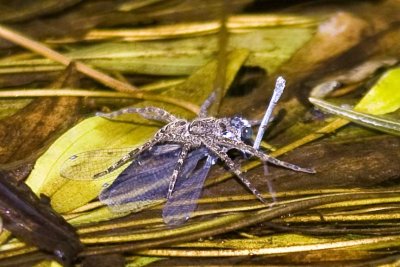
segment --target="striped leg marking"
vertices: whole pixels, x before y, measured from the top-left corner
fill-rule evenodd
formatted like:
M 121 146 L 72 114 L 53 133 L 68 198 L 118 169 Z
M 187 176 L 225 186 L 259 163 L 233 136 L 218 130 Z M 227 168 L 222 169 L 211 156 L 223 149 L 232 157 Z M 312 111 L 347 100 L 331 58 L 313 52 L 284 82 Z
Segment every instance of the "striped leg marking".
M 310 168 L 305 168 L 286 162 L 279 160 L 264 153 L 242 142 L 239 143 L 230 139 L 222 137 L 219 137 L 217 142 L 222 145 L 228 147 L 238 149 L 238 150 L 243 151 L 259 158 L 260 160 L 264 161 L 269 162 L 275 165 L 280 166 L 296 171 L 308 173 L 313 173 L 317 172 L 314 169 Z
M 166 111 L 160 108 L 154 107 L 147 107 L 139 108 L 133 107 L 130 107 L 109 113 L 105 113 L 99 112 L 96 113 L 96 116 L 98 116 L 109 119 L 113 119 L 123 114 L 138 114 L 147 119 L 165 122 L 168 123 L 177 120 L 178 118 Z
M 122 166 L 129 161 L 133 159 L 140 153 L 145 150 L 149 149 L 161 140 L 157 139 L 154 139 L 144 144 L 140 147 L 133 150 L 124 156 L 105 170 L 101 172 L 94 175 L 92 179 L 97 179 L 112 172 Z
M 199 118 L 203 118 L 207 117 L 208 109 L 215 100 L 216 99 L 216 95 L 215 92 L 212 92 L 208 98 L 205 101 L 200 108 L 200 110 L 198 116 Z
M 190 146 L 189 144 L 185 144 L 183 147 L 181 152 L 177 161 L 177 163 L 174 169 L 170 179 L 168 191 L 167 195 L 167 199 L 169 199 L 171 197 L 178 175 L 181 171 L 183 166 L 184 160 L 185 160 L 187 155 L 190 148 Z
M 264 204 L 268 204 L 266 200 L 262 197 L 261 193 L 254 187 L 248 179 L 243 176 L 241 171 L 239 167 L 232 161 L 226 153 L 222 153 L 218 147 L 209 143 L 205 142 L 204 143 L 208 149 L 209 149 L 221 159 L 226 165 L 229 169 L 229 170 L 233 172 L 249 190 Z

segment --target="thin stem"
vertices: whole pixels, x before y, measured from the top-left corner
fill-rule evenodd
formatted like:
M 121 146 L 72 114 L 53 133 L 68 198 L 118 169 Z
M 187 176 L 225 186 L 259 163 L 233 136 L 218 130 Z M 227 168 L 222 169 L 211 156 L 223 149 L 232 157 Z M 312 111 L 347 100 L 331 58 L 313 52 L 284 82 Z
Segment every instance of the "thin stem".
M 259 148 L 262 139 L 266 129 L 271 117 L 273 111 L 278 101 L 282 94 L 285 87 L 285 80 L 283 77 L 279 76 L 276 81 L 276 82 L 273 94 L 264 116 L 261 122 L 255 141 L 253 147 L 257 149 Z

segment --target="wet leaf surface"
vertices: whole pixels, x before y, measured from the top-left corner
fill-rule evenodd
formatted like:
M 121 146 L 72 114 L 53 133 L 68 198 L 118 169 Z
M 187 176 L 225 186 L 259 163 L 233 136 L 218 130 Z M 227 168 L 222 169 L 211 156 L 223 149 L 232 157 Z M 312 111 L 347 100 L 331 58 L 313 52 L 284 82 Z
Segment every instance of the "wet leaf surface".
M 14 163 L 17 161 L 23 161 L 32 162 L 36 159 L 46 146 L 50 144 L 50 140 L 54 139 L 55 135 L 59 134 L 73 123 L 76 119 L 76 113 L 79 107 L 80 100 L 77 98 L 62 97 L 58 98 L 45 98 L 34 100 L 18 111 L 9 117 L 3 118 L 0 122 L 0 152 L 1 164 Z M 61 79 L 58 83 L 64 86 L 71 84 L 70 81 Z
M 400 82 L 400 68 L 396 68 L 390 70 L 386 72 L 368 92 L 358 104 L 355 108 L 358 111 L 368 113 L 374 115 L 379 115 L 394 112 L 400 108 L 400 93 L 398 89 Z
M 130 74 L 134 73 L 138 74 L 176 76 L 188 75 L 211 60 L 217 51 L 218 35 L 201 36 L 159 41 L 145 41 L 132 43 L 122 42 L 103 43 L 82 48 L 78 47 L 72 52 L 66 55 L 75 60 L 80 60 L 93 66 L 109 71 L 116 71 Z M 259 66 L 270 72 L 274 72 L 279 65 L 290 57 L 292 53 L 311 38 L 315 26 L 312 24 L 305 27 L 294 27 L 290 25 L 278 25 L 278 27 L 262 27 L 257 30 L 247 30 L 237 33 L 233 32 L 227 50 L 246 49 L 250 51 L 250 55 L 245 65 L 252 66 Z M 60 65 L 48 59 L 27 59 L 0 63 L 0 72 L 7 73 L 53 71 L 63 69 Z M 308 18 L 297 17 L 299 24 Z
M 9 15 L 22 22 L 8 25 L 36 38 L 48 41 L 51 47 L 77 60 L 85 61 L 139 87 L 175 76 L 186 81 L 172 89 L 156 89 L 154 95 L 170 96 L 200 105 L 213 89 L 215 76 L 221 73 L 216 62 L 219 43 L 214 23 L 221 18 L 221 12 L 230 12 L 230 42 L 228 51 L 235 50 L 226 84 L 230 84 L 235 77 L 234 88 L 227 92 L 218 116 L 239 114 L 251 119 L 262 118 L 277 75 L 283 75 L 289 82 L 265 139 L 275 148 L 270 154 L 303 167 L 314 167 L 318 172 L 313 175 L 293 172 L 269 165 L 267 176 L 260 163 L 233 153 L 232 158 L 242 165 L 246 177 L 270 200 L 272 193 L 279 200 L 270 207 L 264 206 L 220 165 L 213 168 L 197 210 L 188 223 L 178 228 L 167 228 L 161 220 L 162 205 L 121 217 L 95 201 L 84 204 L 96 197 L 107 179 L 90 183 L 65 180 L 59 176 L 60 164 L 71 155 L 88 150 L 138 145 L 148 139 L 161 126 L 133 116 L 123 117 L 127 122 L 111 122 L 95 117 L 88 118 L 69 130 L 56 141 L 47 138 L 62 130 L 62 120 L 71 125 L 75 111 L 83 103 L 55 100 L 35 100 L 24 108 L 31 112 L 17 111 L 7 125 L 18 125 L 27 147 L 19 151 L 17 141 L 11 138 L 4 155 L 5 162 L 36 153 L 48 143 L 53 145 L 36 163 L 36 167 L 27 182 L 33 190 L 51 196 L 52 206 L 77 228 L 81 241 L 88 247 L 79 255 L 86 265 L 99 260 L 93 255 L 117 255 L 113 265 L 120 264 L 122 254 L 127 266 L 228 265 L 369 265 L 373 266 L 398 262 L 399 223 L 399 137 L 380 132 L 381 128 L 370 129 L 313 109 L 307 99 L 316 87 L 333 81 L 337 82 L 321 102 L 346 115 L 346 106 L 361 101 L 354 114 L 362 121 L 366 113 L 383 114 L 380 119 L 398 122 L 397 75 L 395 69 L 379 80 L 381 73 L 399 63 L 399 1 L 286 1 L 278 3 L 242 0 L 230 1 L 229 10 L 219 1 L 148 1 L 82 1 L 78 4 L 69 0 L 58 10 L 52 6 L 39 12 L 34 9 Z M 20 86 L 44 89 L 64 67 L 56 65 L 31 53 L 22 53 L 13 44 L 1 42 L 3 59 L 0 63 L 0 84 L 1 88 Z M 43 259 L 43 254 L 32 247 L 22 248 L 20 242 L 7 242 L 11 234 L 5 231 L 1 234 L 0 266 L 16 266 Z M 183 117 L 192 118 L 194 114 L 171 104 L 123 99 L 100 99 L 88 98 L 86 108 L 99 109 L 99 103 L 113 110 L 128 105 L 157 105 Z M 65 107 L 58 109 L 54 117 L 32 116 L 60 104 L 72 104 L 72 112 Z M 99 89 L 97 84 L 84 78 L 81 89 Z M 40 128 L 41 118 L 54 126 L 52 131 Z M 24 176 L 24 169 L 14 169 L 14 176 Z M 50 261 L 42 261 L 40 266 L 51 266 Z M 23 107 L 29 100 L 15 104 Z M 395 85 L 390 90 L 385 81 Z M 379 120 L 373 114 L 372 124 Z
M 81 36 L 94 27 L 111 26 L 142 25 L 151 24 L 155 22 L 165 22 L 163 23 L 192 20 L 190 21 L 219 18 L 220 14 L 221 3 L 209 0 L 205 1 L 186 2 L 174 1 L 164 6 L 161 4 L 157 9 L 157 5 L 146 8 L 133 9 L 131 13 L 119 10 L 123 3 L 128 1 L 122 1 L 120 5 L 116 5 L 115 1 L 110 0 L 102 1 L 85 1 L 74 8 L 66 8 L 77 0 L 69 1 L 64 1 L 63 5 L 57 5 L 56 1 L 46 1 L 47 4 L 54 9 L 63 10 L 58 16 L 45 16 L 40 19 L 36 19 L 22 23 L 14 24 L 16 28 L 37 39 L 53 38 L 62 37 L 67 35 L 74 36 Z M 252 1 L 246 0 L 236 0 L 231 3 L 232 10 L 239 10 Z M 28 15 L 31 11 L 34 14 L 40 12 L 45 14 L 46 10 L 41 11 L 34 8 L 39 5 L 31 4 L 31 1 L 20 1 L 28 3 L 26 5 L 32 7 L 25 11 Z M 0 43 L 0 47 L 7 48 L 13 45 L 4 41 Z M 47 10 L 51 13 L 52 9 Z M 210 10 L 216 10 L 211 13 Z
M 370 115 L 366 113 L 358 112 L 347 108 L 343 108 L 322 100 L 311 98 L 308 99 L 319 108 L 329 113 L 337 115 L 343 118 L 369 128 L 395 135 L 400 136 L 400 120 L 386 118 L 382 116 L 378 116 Z M 357 105 L 358 108 L 362 106 Z M 372 103 L 375 105 L 375 102 Z

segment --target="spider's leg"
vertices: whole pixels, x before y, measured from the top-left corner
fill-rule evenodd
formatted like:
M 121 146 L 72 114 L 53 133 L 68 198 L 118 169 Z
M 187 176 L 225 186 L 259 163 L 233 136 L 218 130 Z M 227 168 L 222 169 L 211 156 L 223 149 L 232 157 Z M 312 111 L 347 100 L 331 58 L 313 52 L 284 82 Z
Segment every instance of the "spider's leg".
M 221 137 L 215 137 L 217 138 L 216 142 L 221 145 L 236 149 L 250 154 L 257 157 L 261 160 L 267 162 L 269 162 L 275 165 L 284 167 L 296 171 L 308 173 L 315 173 L 315 170 L 311 168 L 305 168 L 286 162 L 279 160 L 260 151 L 246 144 L 241 141 L 235 141 L 227 138 Z
M 200 110 L 198 116 L 199 118 L 203 118 L 207 117 L 208 109 L 215 100 L 216 99 L 216 95 L 215 92 L 212 92 L 208 98 L 205 101 L 200 108 Z
M 167 199 L 169 199 L 171 196 L 178 176 L 182 169 L 184 161 L 186 158 L 191 145 L 187 144 L 184 144 L 181 152 L 178 158 L 177 162 L 170 179 L 168 191 L 167 195 Z
M 122 109 L 109 113 L 107 113 L 97 112 L 96 115 L 105 118 L 110 119 L 114 119 L 114 118 L 123 114 L 132 113 L 136 113 L 147 119 L 166 122 L 167 123 L 174 121 L 176 121 L 178 118 L 163 109 L 155 107 L 145 107 L 141 108 L 135 107 L 130 107 Z
M 103 171 L 94 175 L 93 178 L 96 179 L 109 173 L 117 169 L 129 161 L 133 159 L 139 154 L 143 151 L 149 149 L 155 145 L 156 143 L 160 142 L 160 139 L 155 138 L 145 143 L 141 146 L 131 151 L 116 162 Z
M 229 169 L 231 171 L 235 174 L 250 191 L 264 204 L 268 204 L 266 200 L 262 197 L 261 193 L 254 187 L 248 179 L 243 176 L 241 171 L 239 167 L 232 161 L 226 153 L 222 152 L 220 148 L 217 146 L 209 142 L 205 141 L 204 143 L 207 148 L 213 153 L 219 157 L 226 165 Z

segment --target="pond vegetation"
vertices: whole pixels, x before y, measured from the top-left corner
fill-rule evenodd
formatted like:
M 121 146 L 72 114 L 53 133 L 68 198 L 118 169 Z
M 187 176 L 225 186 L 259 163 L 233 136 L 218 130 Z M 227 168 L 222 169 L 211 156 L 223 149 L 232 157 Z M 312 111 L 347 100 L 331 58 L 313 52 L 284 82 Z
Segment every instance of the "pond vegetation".
M 259 1 L 246 0 L 224 1 L 165 1 L 153 0 L 135 1 L 48 0 L 42 1 L 0 1 L 0 196 L 1 233 L 0 238 L 0 266 L 91 266 L 177 266 L 221 265 L 328 266 L 347 265 L 397 266 L 400 261 L 400 138 L 400 30 L 400 2 L 393 0 L 371 1 Z M 130 114 L 121 115 L 117 121 L 94 116 L 95 112 L 107 112 L 129 106 L 140 107 L 157 106 L 188 120 L 196 117 L 203 103 L 213 91 L 217 97 L 208 111 L 214 117 L 230 117 L 238 114 L 250 120 L 261 120 L 278 76 L 283 76 L 288 83 L 262 142 L 262 150 L 279 159 L 316 170 L 315 174 L 295 172 L 268 164 L 268 175 L 262 163 L 239 153 L 230 155 L 271 206 L 261 203 L 221 164 L 216 164 L 209 174 L 196 210 L 185 224 L 173 228 L 164 224 L 161 216 L 165 198 L 154 201 L 145 207 L 118 213 L 112 211 L 98 200 L 99 193 L 115 180 L 124 168 L 112 172 L 99 179 L 67 179 L 59 172 L 70 156 L 94 150 L 120 148 L 121 153 L 108 158 L 94 158 L 89 164 L 110 165 L 126 153 L 126 148 L 135 148 L 150 139 L 163 124 Z

